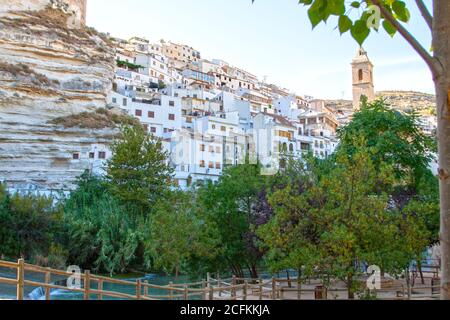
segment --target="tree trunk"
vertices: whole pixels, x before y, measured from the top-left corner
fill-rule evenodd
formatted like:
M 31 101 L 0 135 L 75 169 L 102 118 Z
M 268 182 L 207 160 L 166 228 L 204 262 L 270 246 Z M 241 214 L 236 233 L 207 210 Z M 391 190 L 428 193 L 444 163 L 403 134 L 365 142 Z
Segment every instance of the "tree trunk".
M 433 46 L 434 54 L 435 58 L 441 63 L 442 71 L 438 74 L 434 73 L 434 79 L 436 87 L 437 103 L 438 129 L 439 163 L 440 191 L 441 221 L 441 232 L 440 234 L 442 258 L 441 299 L 446 300 L 450 300 L 450 203 L 450 18 L 450 0 L 434 0 Z
M 259 277 L 257 268 L 256 264 L 252 264 L 251 269 L 252 280 L 253 279 L 258 279 Z
M 418 262 L 418 269 L 421 279 L 422 286 L 423 285 L 425 285 L 425 281 L 423 272 L 422 263 L 419 257 Z

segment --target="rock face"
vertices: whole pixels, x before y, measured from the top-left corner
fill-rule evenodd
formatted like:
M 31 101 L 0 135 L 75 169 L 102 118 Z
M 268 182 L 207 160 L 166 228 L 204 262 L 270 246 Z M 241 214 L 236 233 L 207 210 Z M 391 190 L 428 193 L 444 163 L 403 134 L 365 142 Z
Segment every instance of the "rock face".
M 114 127 L 98 129 L 80 128 L 73 127 L 69 128 L 53 124 L 52 119 L 92 112 L 105 106 L 107 93 L 111 90 L 114 71 L 114 52 L 107 38 L 88 28 L 71 28 L 67 21 L 72 16 L 59 9 L 45 8 L 39 11 L 9 11 L 12 1 L 0 0 L 0 181 L 6 182 L 10 188 L 22 190 L 31 188 L 44 189 L 72 189 L 75 178 L 85 170 L 97 166 L 107 151 L 107 146 L 117 131 Z M 14 5 L 27 3 L 34 4 L 39 8 L 44 1 L 14 1 Z
M 12 11 L 39 11 L 44 10 L 49 7 L 62 10 L 69 15 L 68 20 L 69 26 L 79 28 L 85 26 L 86 20 L 86 14 L 87 0 L 0 0 L 0 16 L 7 15 Z

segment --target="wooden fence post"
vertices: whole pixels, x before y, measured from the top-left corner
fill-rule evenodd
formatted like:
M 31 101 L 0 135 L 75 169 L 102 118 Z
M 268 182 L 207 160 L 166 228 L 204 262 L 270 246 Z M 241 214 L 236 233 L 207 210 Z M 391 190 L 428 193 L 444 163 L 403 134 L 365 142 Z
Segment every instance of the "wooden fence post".
M 24 296 L 24 259 L 20 259 L 18 260 L 17 279 L 17 300 L 23 300 Z
M 232 291 L 231 289 L 232 298 L 235 298 L 236 296 L 236 287 L 235 287 L 237 284 L 237 280 L 235 279 L 237 279 L 235 275 L 233 275 L 232 280 Z M 236 299 L 231 299 L 234 300 Z
M 98 298 L 101 302 L 103 299 L 103 292 L 102 294 L 103 288 L 103 279 L 99 279 L 98 286 L 99 295 L 98 293 Z
M 207 274 L 207 284 L 209 288 L 211 285 L 211 276 L 209 272 Z
M 406 273 L 407 290 L 407 294 L 408 300 L 411 300 L 412 296 L 411 283 L 410 271 L 408 267 L 405 271 Z
M 244 298 L 242 299 L 247 300 L 248 290 L 248 283 L 246 279 L 244 283 L 243 293 L 244 297 Z
M 90 298 L 90 271 L 88 270 L 85 271 L 84 288 L 84 300 L 89 300 Z
M 259 279 L 259 291 L 260 289 L 259 295 L 259 299 L 260 301 L 263 300 L 263 283 L 262 279 Z
M 142 280 L 138 279 L 136 285 L 136 298 L 137 300 L 141 300 L 142 286 L 141 281 Z
M 46 283 L 45 290 L 45 298 L 48 302 L 50 299 L 51 301 L 50 296 L 51 291 L 49 286 L 51 279 L 51 274 L 48 270 L 45 275 L 45 285 Z
M 173 300 L 173 289 L 172 291 L 173 286 L 173 282 L 169 282 L 169 300 Z
M 211 286 L 207 287 L 209 288 L 209 300 L 212 301 L 214 300 L 214 288 Z
M 302 288 L 301 279 L 299 274 L 297 284 L 297 299 L 300 300 L 301 300 L 302 292 L 301 293 Z
M 146 279 L 144 282 L 144 297 L 147 297 L 148 295 L 148 282 Z
M 276 288 L 276 282 L 275 278 L 272 278 L 272 300 L 276 300 L 277 299 Z
M 222 284 L 221 281 L 219 271 L 217 274 L 217 287 L 220 288 Z M 222 295 L 222 292 L 219 288 L 219 297 L 223 296 Z
M 184 288 L 184 300 L 187 301 L 188 299 L 188 288 L 186 285 Z
M 204 300 L 205 301 L 207 296 L 207 292 L 209 288 L 206 285 L 206 281 L 204 280 L 202 280 L 202 300 Z

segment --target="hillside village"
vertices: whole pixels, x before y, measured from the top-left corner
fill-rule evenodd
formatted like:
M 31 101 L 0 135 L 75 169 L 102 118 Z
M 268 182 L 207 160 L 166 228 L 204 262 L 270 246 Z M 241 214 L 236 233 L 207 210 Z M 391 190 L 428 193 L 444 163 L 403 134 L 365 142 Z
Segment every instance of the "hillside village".
M 263 165 L 266 174 L 272 174 L 285 164 L 280 159 L 285 156 L 299 158 L 310 152 L 316 157 L 325 158 L 332 154 L 339 143 L 336 134 L 338 128 L 349 122 L 354 111 L 358 109 L 361 96 L 365 95 L 371 100 L 375 99 L 373 76 L 374 67 L 364 49 L 358 49 L 352 64 L 354 102 L 322 100 L 296 94 L 287 89 L 263 81 L 251 72 L 219 59 L 209 59 L 191 46 L 162 40 L 156 43 L 143 38 L 120 39 L 108 37 L 84 26 L 85 13 L 64 29 L 69 35 L 69 41 L 58 30 L 60 22 L 49 26 L 41 11 L 40 18 L 31 11 L 13 11 L 9 8 L 1 8 L 0 23 L 7 27 L 0 35 L 4 43 L 0 47 L 0 80 L 2 84 L 0 116 L 0 131 L 2 138 L 0 145 L 0 181 L 5 181 L 10 188 L 18 190 L 70 190 L 76 177 L 87 169 L 99 174 L 103 173 L 103 165 L 111 155 L 108 146 L 119 124 L 128 121 L 126 115 L 138 120 L 148 132 L 164 142 L 164 147 L 171 155 L 169 160 L 175 171 L 175 182 L 182 190 L 207 181 L 217 182 L 225 166 L 243 164 L 249 154 L 251 161 L 259 160 Z M 407 109 L 422 100 L 420 109 L 431 108 L 432 96 L 406 94 L 406 98 L 394 93 L 380 93 L 395 107 L 400 105 Z M 422 128 L 431 135 L 436 129 L 435 117 L 424 113 L 421 119 Z M 58 7 L 58 1 L 51 1 L 53 7 L 37 7 L 54 17 L 54 10 L 67 14 L 67 8 Z M 21 52 L 20 48 L 24 43 L 36 46 L 42 53 Z M 28 76 L 34 72 L 42 77 L 44 83 L 29 82 Z M 30 69 L 19 70 L 11 69 L 11 65 L 24 65 Z M 9 61 L 13 51 L 16 61 Z M 48 55 L 50 42 L 52 55 Z

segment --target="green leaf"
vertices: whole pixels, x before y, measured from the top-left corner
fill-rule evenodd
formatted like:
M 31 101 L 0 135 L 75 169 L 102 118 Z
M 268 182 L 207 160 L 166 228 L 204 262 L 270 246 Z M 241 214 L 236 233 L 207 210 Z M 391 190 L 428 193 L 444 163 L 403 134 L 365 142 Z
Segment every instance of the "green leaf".
M 353 1 L 351 4 L 352 7 L 355 8 L 360 8 L 361 5 L 360 2 L 356 1 Z
M 396 34 L 397 30 L 393 25 L 386 20 L 384 20 L 382 25 L 387 33 L 392 37 Z
M 327 2 L 328 3 L 327 8 L 328 12 L 332 15 L 339 16 L 344 15 L 346 10 L 345 9 L 345 5 L 344 0 L 332 0 Z
M 395 0 L 392 5 L 392 9 L 394 12 L 397 19 L 403 22 L 408 22 L 410 19 L 410 13 L 408 9 L 407 10 L 406 5 L 403 1 Z
M 370 30 L 367 26 L 367 25 L 366 21 L 362 20 L 357 20 L 351 29 L 351 34 L 353 38 L 357 41 L 359 45 L 362 45 L 369 35 L 370 34 Z
M 329 14 L 327 11 L 327 4 L 326 0 L 315 0 L 308 11 L 308 15 L 314 29 L 321 21 L 326 21 L 327 17 L 328 18 Z
M 345 33 L 351 29 L 353 25 L 353 23 L 349 17 L 345 15 L 341 15 L 343 16 L 340 16 L 338 26 L 339 26 L 339 30 L 341 34 Z

